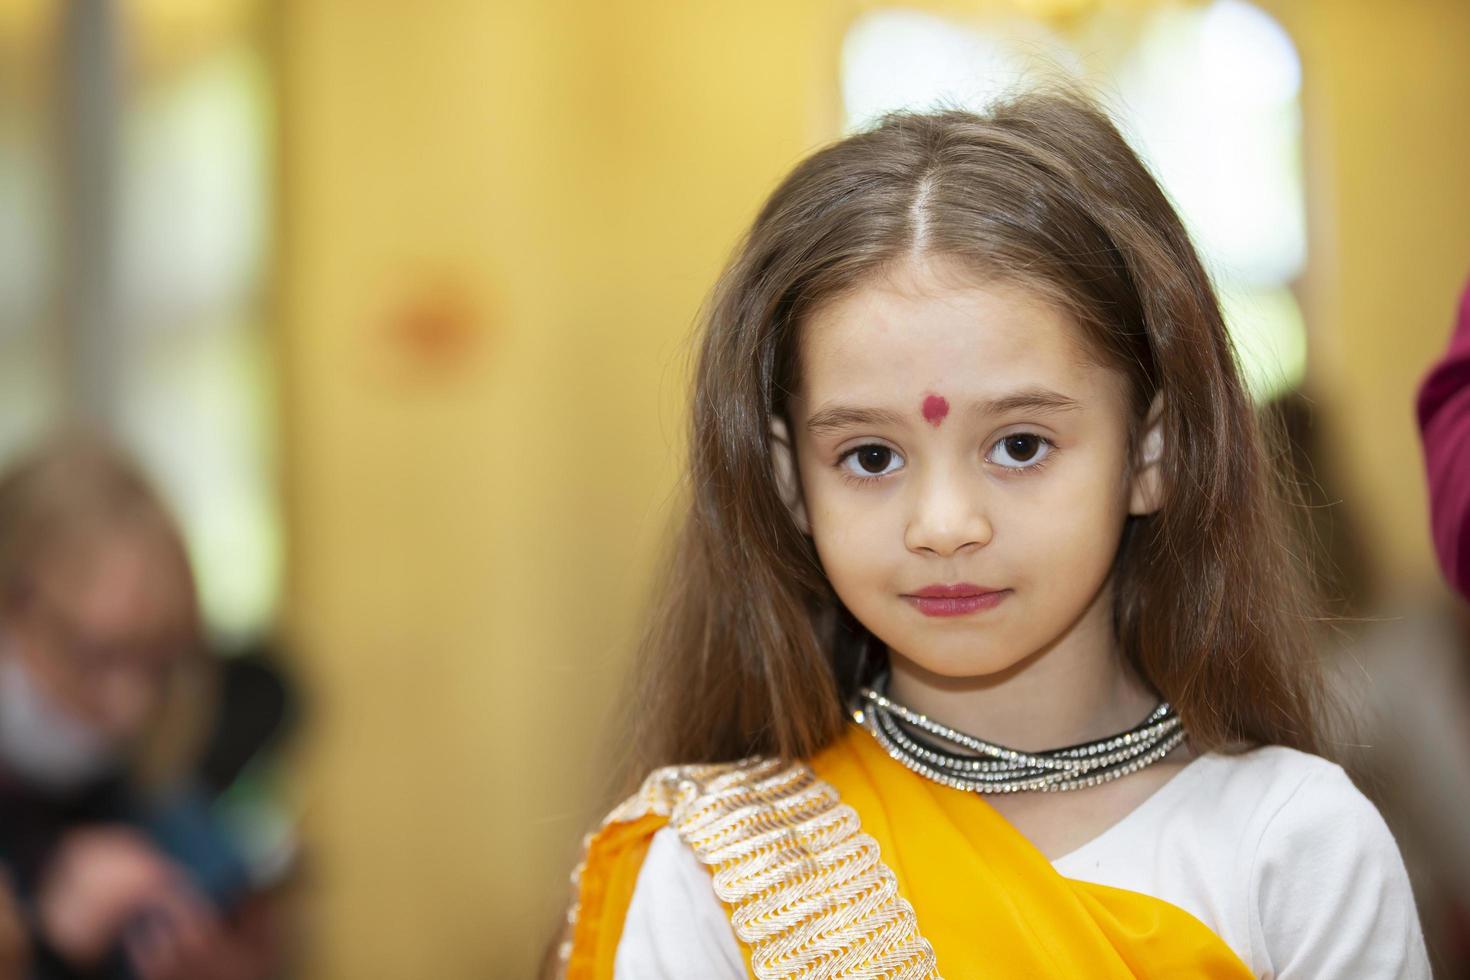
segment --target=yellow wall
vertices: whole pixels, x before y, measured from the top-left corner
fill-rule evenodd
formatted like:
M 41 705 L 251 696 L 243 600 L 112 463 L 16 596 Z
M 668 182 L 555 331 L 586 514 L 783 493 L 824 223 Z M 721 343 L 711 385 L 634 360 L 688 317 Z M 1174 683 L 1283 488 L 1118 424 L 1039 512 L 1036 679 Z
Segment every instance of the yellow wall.
M 811 145 L 836 133 L 836 46 L 850 6 L 837 0 L 751 0 L 741 3 L 438 0 L 414 5 L 295 0 L 278 7 L 283 117 L 281 335 L 290 552 L 290 633 L 315 692 L 314 731 L 301 784 L 315 908 L 314 978 L 526 976 L 562 900 L 577 838 L 598 807 L 620 749 L 613 705 L 674 487 L 683 440 L 684 337 L 719 266 L 766 191 Z M 1383 566 L 1404 583 L 1430 581 L 1418 459 L 1408 407 L 1414 381 L 1445 336 L 1455 288 L 1470 264 L 1469 61 L 1455 42 L 1470 36 L 1470 4 L 1282 0 L 1280 12 L 1306 56 L 1319 225 L 1309 301 L 1321 394 Z M 401 340 L 405 309 L 469 310 L 460 356 L 429 364 Z
M 317 694 L 316 733 L 302 786 L 319 911 L 320 977 L 524 976 L 565 896 L 566 875 L 618 748 L 607 723 L 682 448 L 683 336 L 736 234 L 771 185 L 824 128 L 816 111 L 835 82 L 813 17 L 784 2 L 707 5 L 441 2 L 408 6 L 296 0 L 283 7 L 283 361 L 291 550 L 291 632 Z M 447 280 L 469 294 L 478 333 L 472 355 L 437 379 L 403 367 L 388 325 L 424 282 Z

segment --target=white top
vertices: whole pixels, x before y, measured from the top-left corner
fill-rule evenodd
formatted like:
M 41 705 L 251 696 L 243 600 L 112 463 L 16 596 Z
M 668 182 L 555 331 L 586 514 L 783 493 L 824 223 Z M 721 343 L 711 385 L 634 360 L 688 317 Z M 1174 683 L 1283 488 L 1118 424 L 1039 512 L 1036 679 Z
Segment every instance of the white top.
M 1236 757 L 1210 753 L 1197 757 L 1118 823 L 1078 849 L 1052 862 L 1063 876 L 1149 894 L 1188 911 L 1212 929 L 1261 978 L 1429 979 L 1431 972 L 1409 882 L 1395 841 L 1379 814 L 1337 765 L 1312 755 L 1281 747 L 1264 747 Z M 668 826 L 655 833 L 636 884 L 614 964 L 617 980 L 746 978 L 740 948 L 704 865 Z

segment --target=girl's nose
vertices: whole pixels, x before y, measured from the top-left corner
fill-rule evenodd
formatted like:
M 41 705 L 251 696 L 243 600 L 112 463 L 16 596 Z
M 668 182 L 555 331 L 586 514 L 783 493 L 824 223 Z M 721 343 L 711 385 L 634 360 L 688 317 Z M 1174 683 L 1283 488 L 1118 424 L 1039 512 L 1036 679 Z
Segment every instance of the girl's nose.
M 905 545 L 910 551 L 949 556 L 969 547 L 982 547 L 989 543 L 994 533 L 985 505 L 983 486 L 978 478 L 966 479 L 964 474 L 935 472 L 915 482 L 916 499 L 905 533 Z

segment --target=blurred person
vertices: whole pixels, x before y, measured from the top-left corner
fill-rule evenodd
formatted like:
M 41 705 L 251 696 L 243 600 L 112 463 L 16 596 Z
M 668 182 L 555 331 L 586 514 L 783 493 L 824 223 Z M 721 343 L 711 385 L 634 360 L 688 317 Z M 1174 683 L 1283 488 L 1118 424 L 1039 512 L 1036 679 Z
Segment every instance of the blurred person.
M 1458 320 L 1452 332 L 1447 351 L 1431 369 L 1420 386 L 1417 404 L 1417 417 L 1422 438 L 1428 478 L 1432 533 L 1438 560 L 1446 578 L 1461 596 L 1470 596 L 1470 282 L 1466 284 L 1460 303 Z
M 1422 600 L 1404 616 L 1377 622 L 1354 648 L 1353 670 L 1344 671 L 1344 688 L 1355 693 L 1360 716 L 1372 725 L 1370 738 L 1359 754 L 1384 790 L 1385 810 L 1393 821 L 1407 828 L 1405 853 L 1426 907 L 1426 926 L 1439 977 L 1470 978 L 1470 835 L 1463 817 L 1470 808 L 1470 611 L 1462 602 L 1452 608 Z M 1462 598 L 1470 598 L 1470 281 L 1466 282 L 1445 352 L 1427 372 L 1418 390 L 1416 413 L 1425 459 L 1432 540 L 1440 569 L 1451 588 Z
M 0 859 L 10 871 L 29 938 L 32 976 L 39 978 L 140 978 L 148 980 L 255 980 L 276 971 L 275 931 L 269 903 L 253 892 L 245 865 L 186 778 L 185 760 L 196 745 L 187 733 L 200 730 L 200 678 L 206 663 L 194 582 L 181 537 L 157 494 L 129 461 L 98 438 L 75 434 L 46 445 L 0 477 Z

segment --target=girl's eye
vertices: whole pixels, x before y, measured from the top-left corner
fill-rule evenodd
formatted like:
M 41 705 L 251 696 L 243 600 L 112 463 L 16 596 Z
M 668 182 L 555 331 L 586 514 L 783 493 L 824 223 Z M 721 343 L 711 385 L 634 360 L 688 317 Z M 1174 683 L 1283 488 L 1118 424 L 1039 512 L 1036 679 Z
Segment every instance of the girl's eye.
M 848 473 L 860 479 L 873 479 L 893 473 L 902 466 L 902 458 L 893 450 L 880 444 L 871 444 L 857 447 L 843 454 L 838 465 Z
M 1011 469 L 1023 469 L 1038 465 L 1050 455 L 1051 442 L 1043 437 L 1029 433 L 1016 433 L 1002 438 L 993 447 L 988 457 L 990 461 Z

